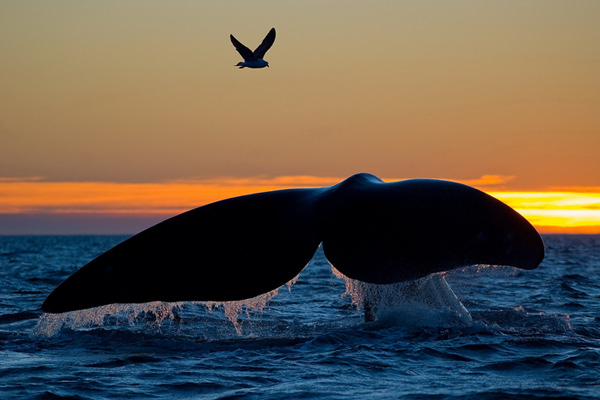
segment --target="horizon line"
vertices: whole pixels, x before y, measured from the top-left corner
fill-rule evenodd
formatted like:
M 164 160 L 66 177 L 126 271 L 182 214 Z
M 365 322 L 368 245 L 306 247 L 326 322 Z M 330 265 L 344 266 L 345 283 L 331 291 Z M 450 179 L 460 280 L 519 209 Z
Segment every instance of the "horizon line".
M 260 192 L 291 188 L 305 188 L 330 186 L 341 182 L 344 178 L 304 175 L 288 175 L 271 177 L 176 180 L 164 182 L 144 183 L 96 182 L 91 181 L 77 182 L 69 181 L 59 182 L 47 181 L 39 177 L 26 179 L 10 178 L 0 178 L 0 215 L 21 215 L 30 218 L 36 215 L 77 216 L 99 215 L 103 217 L 149 219 L 166 218 L 194 208 L 228 198 Z M 515 177 L 496 175 L 484 175 L 479 178 L 467 180 L 451 180 L 475 187 L 502 201 L 520 213 L 542 232 L 600 233 L 600 187 L 551 187 L 546 190 L 527 191 L 506 189 L 506 184 Z M 385 180 L 387 182 L 401 180 Z

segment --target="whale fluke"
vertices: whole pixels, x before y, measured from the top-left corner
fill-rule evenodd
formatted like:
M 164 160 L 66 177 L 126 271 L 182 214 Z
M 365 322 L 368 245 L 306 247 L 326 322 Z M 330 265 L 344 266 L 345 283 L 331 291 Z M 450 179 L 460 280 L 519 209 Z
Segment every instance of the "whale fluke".
M 295 277 L 308 263 L 321 242 L 326 256 L 336 269 L 351 278 L 370 283 L 390 284 L 418 278 L 437 272 L 474 264 L 506 265 L 526 269 L 536 268 L 544 257 L 544 245 L 540 236 L 527 220 L 502 202 L 478 190 L 462 184 L 437 180 L 413 180 L 385 183 L 373 175 L 357 174 L 334 186 L 314 189 L 286 189 L 231 198 L 194 209 L 166 220 L 133 236 L 94 259 L 65 280 L 41 304 L 44 312 L 58 313 L 117 303 L 140 303 L 154 301 L 227 301 L 247 299 L 276 289 Z
M 333 212 L 323 238 L 323 249 L 328 260 L 341 272 L 350 278 L 370 283 L 385 284 L 420 278 L 432 273 L 478 264 L 513 266 L 524 269 L 535 269 L 544 258 L 544 247 L 541 237 L 526 219 L 504 203 L 474 188 L 454 182 L 428 179 L 417 179 L 388 183 L 384 183 L 376 177 L 358 175 L 340 184 L 343 198 Z

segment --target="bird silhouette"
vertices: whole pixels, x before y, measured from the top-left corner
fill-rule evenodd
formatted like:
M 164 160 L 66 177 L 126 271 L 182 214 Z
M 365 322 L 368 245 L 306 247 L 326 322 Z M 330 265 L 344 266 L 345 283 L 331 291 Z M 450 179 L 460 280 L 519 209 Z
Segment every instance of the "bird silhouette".
M 260 45 L 253 51 L 252 51 L 240 42 L 232 35 L 230 35 L 231 41 L 238 52 L 245 60 L 236 64 L 240 69 L 245 67 L 252 68 L 260 68 L 269 67 L 269 63 L 263 59 L 266 52 L 270 49 L 274 42 L 276 35 L 275 27 L 271 29 L 265 37 Z

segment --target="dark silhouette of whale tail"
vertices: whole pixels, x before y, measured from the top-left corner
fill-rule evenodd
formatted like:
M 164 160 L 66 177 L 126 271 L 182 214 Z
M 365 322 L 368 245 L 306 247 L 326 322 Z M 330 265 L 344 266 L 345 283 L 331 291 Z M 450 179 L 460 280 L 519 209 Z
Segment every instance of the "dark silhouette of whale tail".
M 166 220 L 124 241 L 82 267 L 57 287 L 42 304 L 45 312 L 58 313 L 117 303 L 140 303 L 154 301 L 226 301 L 247 299 L 276 289 L 292 279 L 306 266 L 321 242 L 327 258 L 339 271 L 351 278 L 370 283 L 387 284 L 420 278 L 429 274 L 475 264 L 505 265 L 528 269 L 537 268 L 544 256 L 544 245 L 540 236 L 527 220 L 502 202 L 478 190 L 462 184 L 437 180 L 413 180 L 385 183 L 373 175 L 359 174 L 328 188 L 279 190 L 232 198 L 200 207 Z

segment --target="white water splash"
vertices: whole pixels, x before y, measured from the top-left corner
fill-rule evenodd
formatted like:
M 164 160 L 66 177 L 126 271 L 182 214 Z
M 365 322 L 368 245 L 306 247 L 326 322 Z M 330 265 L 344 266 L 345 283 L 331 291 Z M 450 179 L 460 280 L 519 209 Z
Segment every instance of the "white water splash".
M 178 322 L 180 318 L 178 314 L 185 304 L 199 304 L 205 306 L 210 311 L 216 311 L 222 308 L 226 317 L 233 325 L 237 334 L 242 335 L 242 326 L 238 318 L 244 311 L 248 316 L 251 311 L 262 312 L 270 300 L 278 294 L 280 287 L 267 293 L 252 298 L 239 301 L 215 302 L 156 302 L 129 304 L 112 304 L 88 309 L 56 314 L 45 313 L 41 315 L 33 331 L 34 336 L 51 337 L 65 329 L 76 330 L 81 330 L 113 326 L 123 326 L 134 327 L 142 324 L 146 327 L 151 326 L 159 330 L 165 321 Z M 290 292 L 291 286 L 297 281 L 299 276 L 297 276 L 285 284 Z
M 270 300 L 278 294 L 279 288 L 272 291 L 256 297 L 239 301 L 217 302 L 203 302 L 209 310 L 214 310 L 220 307 L 223 307 L 225 315 L 233 325 L 238 335 L 242 335 L 242 328 L 239 319 L 240 313 L 245 312 L 248 316 L 250 311 L 262 311 Z
M 468 324 L 473 321 L 469 312 L 460 301 L 446 281 L 442 273 L 429 275 L 420 279 L 400 283 L 383 285 L 366 283 L 348 278 L 332 266 L 332 271 L 335 276 L 345 280 L 346 289 L 341 297 L 350 296 L 352 304 L 359 310 L 363 309 L 365 313 L 365 319 L 389 322 L 393 320 L 401 320 L 403 324 L 416 325 L 436 325 L 450 323 Z
M 138 321 L 142 318 L 146 323 L 150 322 L 159 328 L 165 320 L 177 320 L 177 311 L 183 303 L 149 302 L 150 303 L 132 304 L 113 304 L 82 310 L 56 314 L 46 313 L 42 314 L 38 320 L 33 332 L 37 336 L 53 336 L 64 329 L 74 330 L 79 329 L 84 330 L 104 326 L 135 326 Z

